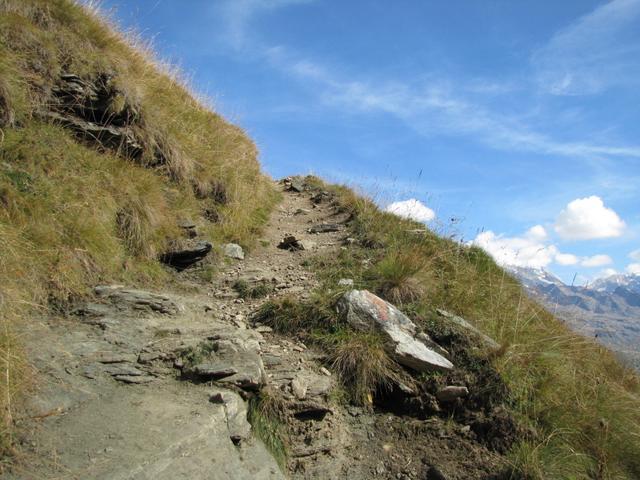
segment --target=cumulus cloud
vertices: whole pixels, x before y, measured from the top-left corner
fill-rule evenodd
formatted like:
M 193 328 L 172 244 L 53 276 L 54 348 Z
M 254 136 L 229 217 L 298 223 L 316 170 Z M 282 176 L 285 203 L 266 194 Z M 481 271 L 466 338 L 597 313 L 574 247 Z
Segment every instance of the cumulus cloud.
M 522 237 L 506 237 L 501 235 L 497 235 L 491 231 L 481 232 L 471 243 L 482 248 L 490 254 L 499 264 L 522 267 L 542 268 L 548 266 L 559 253 L 557 249 L 554 245 L 548 245 L 543 242 L 547 232 L 541 239 L 542 230 L 536 227 L 532 227 Z
M 616 270 L 612 268 L 606 268 L 605 270 L 604 268 L 596 278 L 604 278 L 612 276 L 617 274 L 618 273 L 617 270 Z
M 555 257 L 556 262 L 561 265 L 564 266 L 574 265 L 578 263 L 579 262 L 579 258 L 575 255 L 572 254 L 558 253 Z
M 633 264 L 629 264 L 626 268 L 626 271 L 631 274 L 636 275 L 640 275 L 640 263 L 631 263 Z
M 581 265 L 585 267 L 598 267 L 608 265 L 614 262 L 613 261 L 610 256 L 602 254 L 598 254 L 593 256 L 584 258 L 581 262 Z
M 555 230 L 564 240 L 584 240 L 600 238 L 618 237 L 622 234 L 626 226 L 615 211 L 605 206 L 601 198 L 597 196 L 592 196 L 588 197 L 576 199 L 570 202 L 556 219 Z
M 407 200 L 394 202 L 388 205 L 385 210 L 401 217 L 421 222 L 429 222 L 435 218 L 435 212 L 420 201 L 416 199 L 409 199 Z

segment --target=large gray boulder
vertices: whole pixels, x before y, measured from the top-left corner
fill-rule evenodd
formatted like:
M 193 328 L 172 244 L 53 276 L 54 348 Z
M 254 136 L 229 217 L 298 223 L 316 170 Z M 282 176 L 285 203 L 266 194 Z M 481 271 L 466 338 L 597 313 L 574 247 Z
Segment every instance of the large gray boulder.
M 438 370 L 447 370 L 453 368 L 453 364 L 443 356 L 428 347 L 416 337 L 419 333 L 415 324 L 396 307 L 366 290 L 351 290 L 343 295 L 337 304 L 338 312 L 345 316 L 348 323 L 357 330 L 364 331 L 376 330 L 382 333 L 387 341 L 387 347 L 390 354 L 401 364 L 420 372 Z

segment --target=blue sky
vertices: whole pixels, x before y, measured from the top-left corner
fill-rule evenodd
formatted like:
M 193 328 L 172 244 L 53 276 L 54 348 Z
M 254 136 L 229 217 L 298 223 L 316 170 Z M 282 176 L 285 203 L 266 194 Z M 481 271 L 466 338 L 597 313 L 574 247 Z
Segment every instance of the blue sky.
M 273 177 L 312 172 L 332 180 L 356 185 L 396 212 L 420 217 L 438 232 L 482 245 L 503 263 L 545 267 L 570 282 L 575 273 L 581 283 L 614 270 L 640 273 L 640 0 L 515 2 L 511 0 L 390 1 L 289 0 L 104 0 L 101 5 L 124 29 L 134 29 L 153 44 L 159 56 L 181 66 L 196 91 L 208 97 L 217 110 L 246 129 L 260 147 L 262 164 Z

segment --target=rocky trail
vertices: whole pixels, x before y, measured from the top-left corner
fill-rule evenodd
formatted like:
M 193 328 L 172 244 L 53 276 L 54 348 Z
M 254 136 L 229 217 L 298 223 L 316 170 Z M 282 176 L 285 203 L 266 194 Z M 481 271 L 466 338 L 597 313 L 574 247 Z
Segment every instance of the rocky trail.
M 21 442 L 27 462 L 5 478 L 82 479 L 178 479 L 383 478 L 406 479 L 431 478 L 492 478 L 491 470 L 499 461 L 494 453 L 477 442 L 469 427 L 438 417 L 423 419 L 340 404 L 332 395 L 337 381 L 322 353 L 296 340 L 275 334 L 269 327 L 251 322 L 251 315 L 266 299 L 286 295 L 305 299 L 318 283 L 304 261 L 319 253 L 338 252 L 347 236 L 344 214 L 338 213 L 322 193 L 306 191 L 295 182 L 279 183 L 284 198 L 267 225 L 258 247 L 247 255 L 233 246 L 225 246 L 226 259 L 221 271 L 211 283 L 197 282 L 191 268 L 177 274 L 195 293 L 146 292 L 115 285 L 95 287 L 95 299 L 76 308 L 69 316 L 35 319 L 24 334 L 29 356 L 39 372 L 38 387 L 21 418 Z M 281 468 L 262 442 L 255 437 L 247 420 L 248 398 L 266 385 L 280 391 L 285 401 L 291 442 L 287 465 Z M 239 298 L 237 281 L 246 288 L 268 285 L 271 293 L 260 299 Z M 438 468 L 448 470 L 450 476 L 445 477 Z

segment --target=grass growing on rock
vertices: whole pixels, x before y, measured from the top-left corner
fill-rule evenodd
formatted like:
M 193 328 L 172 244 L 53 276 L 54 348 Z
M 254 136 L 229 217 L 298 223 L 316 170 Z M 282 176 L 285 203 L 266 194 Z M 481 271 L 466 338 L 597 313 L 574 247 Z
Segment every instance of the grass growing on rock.
M 442 308 L 464 317 L 498 342 L 502 347 L 487 356 L 510 390 L 514 410 L 520 423 L 532 433 L 519 441 L 509 454 L 515 470 L 522 478 L 545 479 L 583 478 L 616 479 L 640 479 L 640 382 L 636 374 L 621 364 L 611 352 L 594 341 L 571 332 L 563 323 L 525 295 L 519 283 L 502 269 L 481 249 L 449 240 L 425 229 L 423 225 L 382 212 L 373 202 L 344 187 L 326 185 L 314 177 L 309 183 L 332 193 L 334 204 L 341 210 L 350 214 L 349 233 L 358 242 L 336 255 L 316 258 L 311 267 L 321 276 L 324 295 L 337 291 L 336 283 L 339 278 L 353 278 L 356 287 L 374 291 L 389 301 L 401 304 L 404 312 L 429 333 L 436 333 L 433 321 L 435 309 Z M 303 322 L 297 321 L 295 329 L 308 328 Z
M 288 448 L 286 430 L 284 423 L 284 404 L 278 393 L 271 390 L 265 387 L 256 395 L 249 400 L 249 405 L 247 418 L 252 427 L 253 433 L 263 442 L 278 464 L 283 472 L 285 470 L 288 457 Z
M 174 70 L 156 60 L 150 49 L 135 38 L 121 34 L 101 14 L 72 0 L 0 0 L 0 245 L 0 332 L 0 357 L 3 363 L 0 378 L 0 408 L 3 428 L 0 443 L 1 454 L 10 450 L 13 413 L 29 377 L 14 325 L 35 312 L 46 313 L 50 307 L 63 308 L 69 302 L 86 294 L 97 282 L 117 282 L 149 286 L 165 284 L 171 276 L 157 261 L 157 255 L 182 236 L 176 224 L 182 219 L 202 219 L 198 228 L 203 238 L 217 242 L 230 241 L 251 247 L 277 198 L 270 180 L 261 173 L 255 145 L 239 127 L 232 125 L 199 100 L 189 90 Z M 115 118 L 129 107 L 136 120 L 131 128 L 146 151 L 139 159 L 128 158 L 122 151 L 103 148 L 49 122 L 45 114 L 52 106 L 52 92 L 63 74 L 73 74 L 90 83 L 109 77 L 115 92 L 106 110 Z M 149 152 L 156 152 L 163 162 L 157 162 Z

